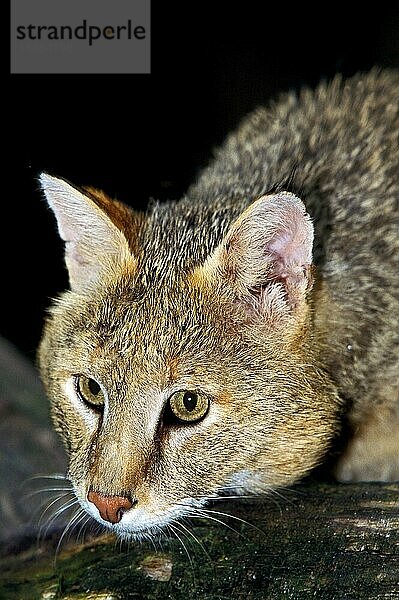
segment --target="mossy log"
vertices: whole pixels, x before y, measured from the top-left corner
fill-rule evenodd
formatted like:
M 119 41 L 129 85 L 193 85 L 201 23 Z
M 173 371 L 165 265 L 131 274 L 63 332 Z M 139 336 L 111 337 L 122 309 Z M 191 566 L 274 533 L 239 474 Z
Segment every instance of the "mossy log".
M 232 530 L 217 522 L 202 520 L 190 526 L 191 533 L 185 536 L 179 531 L 181 541 L 169 538 L 154 544 L 132 542 L 129 547 L 121 547 L 111 538 L 99 538 L 83 545 L 72 544 L 58 555 L 54 565 L 54 549 L 49 547 L 6 556 L 0 563 L 2 578 L 0 597 L 8 600 L 67 599 L 127 600 L 136 598 L 186 600 L 312 598 L 337 600 L 364 599 L 399 599 L 399 485 L 356 484 L 352 485 L 309 483 L 290 490 L 287 500 L 233 503 L 212 508 L 219 513 L 212 515 L 225 521 Z M 249 521 L 251 525 L 219 515 L 222 510 Z
M 33 463 L 21 470 L 21 475 L 33 474 L 37 466 L 37 454 L 43 457 L 45 466 L 62 464 L 54 440 L 43 435 L 47 425 L 37 411 L 33 411 L 32 402 L 45 402 L 32 374 L 17 366 L 18 358 L 14 352 L 12 361 L 0 360 L 1 399 L 10 427 L 2 429 L 1 461 L 3 509 L 1 526 L 7 530 L 7 539 L 3 539 L 0 563 L 0 598 L 6 600 L 84 599 L 91 600 L 165 599 L 180 600 L 284 599 L 399 600 L 399 484 L 367 484 L 345 485 L 310 480 L 269 499 L 213 504 L 209 520 L 198 519 L 184 525 L 189 530 L 176 529 L 180 539 L 168 537 L 144 543 L 133 542 L 124 546 L 111 537 L 88 538 L 85 543 L 71 541 L 57 552 L 57 543 L 63 530 L 54 531 L 38 545 L 32 536 L 32 531 L 24 529 L 14 519 L 13 511 L 4 510 L 14 499 L 17 492 L 15 470 L 9 484 L 6 476 L 12 465 Z M 28 410 L 21 401 L 20 394 L 29 399 Z M 14 441 L 27 438 L 27 445 Z M 11 371 L 19 381 L 12 383 Z M 37 453 L 32 449 L 35 443 L 39 444 Z M 219 513 L 234 515 L 229 518 Z

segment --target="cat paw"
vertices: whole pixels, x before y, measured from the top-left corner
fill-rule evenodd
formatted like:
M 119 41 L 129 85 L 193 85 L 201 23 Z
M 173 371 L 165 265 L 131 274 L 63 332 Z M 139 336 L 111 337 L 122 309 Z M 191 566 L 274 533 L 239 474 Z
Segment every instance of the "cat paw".
M 385 424 L 376 421 L 370 422 L 365 426 L 359 429 L 338 461 L 334 470 L 334 474 L 337 480 L 343 482 L 352 482 L 371 481 L 390 482 L 399 481 L 399 426 L 389 427 Z
M 399 481 L 399 458 L 395 457 L 380 459 L 374 459 L 371 457 L 366 457 L 359 455 L 352 455 L 349 453 L 341 458 L 335 468 L 334 473 L 337 480 L 344 483 L 359 482 L 394 482 Z

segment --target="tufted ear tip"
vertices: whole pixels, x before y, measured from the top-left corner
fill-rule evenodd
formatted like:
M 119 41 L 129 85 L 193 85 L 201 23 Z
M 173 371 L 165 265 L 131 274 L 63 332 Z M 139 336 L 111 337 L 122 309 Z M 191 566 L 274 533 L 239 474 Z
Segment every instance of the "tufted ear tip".
M 128 243 L 122 231 L 118 229 L 104 210 L 97 205 L 92 199 L 64 180 L 50 175 L 44 172 L 38 177 L 46 199 L 56 218 L 60 236 L 65 243 L 65 260 L 68 270 L 71 290 L 84 293 L 90 286 L 98 281 L 101 275 L 110 263 L 118 262 L 122 257 L 131 256 Z
M 49 187 L 53 184 L 55 184 L 60 181 L 59 179 L 51 175 L 46 172 L 43 172 L 39 174 L 38 179 L 40 183 L 43 190 Z

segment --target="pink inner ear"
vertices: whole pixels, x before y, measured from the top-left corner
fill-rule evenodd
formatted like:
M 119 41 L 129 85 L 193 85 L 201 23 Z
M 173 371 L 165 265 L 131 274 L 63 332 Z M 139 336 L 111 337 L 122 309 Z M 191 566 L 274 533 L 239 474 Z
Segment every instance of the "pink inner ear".
M 273 254 L 273 270 L 278 277 L 285 278 L 303 271 L 303 267 L 310 265 L 312 260 L 311 252 L 312 240 L 310 234 L 308 222 L 304 221 L 302 214 L 300 219 L 294 220 L 299 216 L 294 213 L 291 220 L 283 226 L 281 228 L 266 245 L 267 253 Z
M 66 252 L 68 256 L 68 260 L 78 265 L 83 266 L 87 265 L 87 261 L 83 255 L 79 246 L 77 242 L 70 240 L 66 240 L 65 247 L 66 245 Z
M 286 312 L 306 301 L 306 293 L 312 282 L 311 272 L 313 237 L 313 228 L 311 220 L 302 201 L 288 191 L 272 196 L 263 196 L 250 205 L 233 225 L 228 234 L 224 246 L 224 253 L 216 255 L 218 259 L 222 258 L 222 267 L 227 279 L 233 284 L 239 298 L 255 306 L 257 311 L 274 319 L 277 314 L 286 315 Z

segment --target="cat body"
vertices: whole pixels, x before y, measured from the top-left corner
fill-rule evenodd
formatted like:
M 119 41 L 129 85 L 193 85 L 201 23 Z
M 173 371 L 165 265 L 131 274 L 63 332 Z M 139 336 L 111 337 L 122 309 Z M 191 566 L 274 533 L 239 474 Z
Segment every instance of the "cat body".
M 40 180 L 64 241 L 71 287 L 51 307 L 39 353 L 40 370 L 51 401 L 54 422 L 66 446 L 70 460 L 69 475 L 79 502 L 91 515 L 123 537 L 138 536 L 198 510 L 208 499 L 229 491 L 257 494 L 294 483 L 326 458 L 346 421 L 353 433 L 334 470 L 340 480 L 394 480 L 399 478 L 398 294 L 399 109 L 399 74 L 374 71 L 343 82 L 340 77 L 311 91 L 286 95 L 269 108 L 260 108 L 247 117 L 180 201 L 151 204 L 146 213 L 139 213 L 91 188 L 80 192 L 62 180 L 43 174 Z

